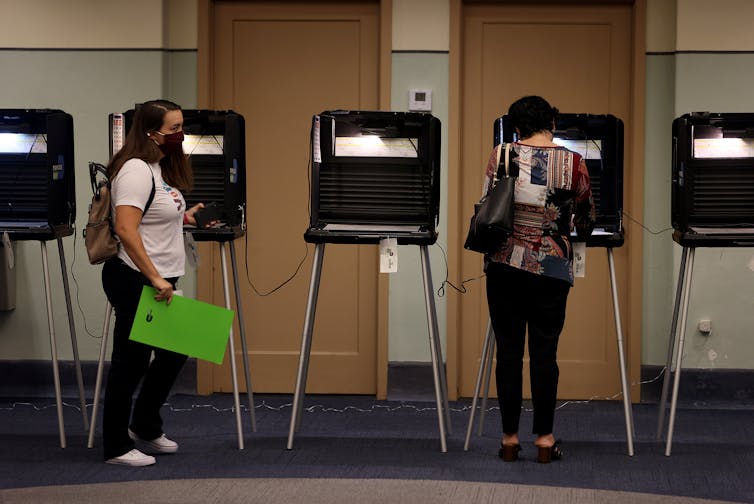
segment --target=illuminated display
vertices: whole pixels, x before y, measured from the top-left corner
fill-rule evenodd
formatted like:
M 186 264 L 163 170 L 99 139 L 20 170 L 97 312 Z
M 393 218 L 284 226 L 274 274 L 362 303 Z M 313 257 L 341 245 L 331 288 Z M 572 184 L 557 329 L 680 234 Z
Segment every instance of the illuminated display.
M 183 147 L 184 153 L 188 155 L 223 155 L 223 146 L 224 140 L 223 135 L 195 135 L 187 134 L 184 136 Z
M 43 154 L 47 153 L 47 139 L 45 134 L 32 134 L 10 133 L 0 133 L 0 153 L 38 153 Z
M 418 138 L 384 138 L 374 135 L 362 135 L 364 136 L 346 137 L 336 137 L 335 142 L 335 156 L 346 157 L 383 157 L 418 158 Z
M 602 140 L 596 139 L 580 140 L 565 139 L 557 137 L 553 137 L 553 142 L 579 154 L 585 159 L 589 160 L 594 159 L 599 160 L 601 159 L 602 145 Z
M 750 138 L 695 138 L 693 141 L 693 157 L 700 159 L 729 158 L 754 158 L 754 139 Z

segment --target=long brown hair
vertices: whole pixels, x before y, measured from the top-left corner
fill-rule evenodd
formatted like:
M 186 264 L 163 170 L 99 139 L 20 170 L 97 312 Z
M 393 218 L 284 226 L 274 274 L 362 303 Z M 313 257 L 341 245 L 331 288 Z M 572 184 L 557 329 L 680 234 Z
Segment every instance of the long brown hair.
M 166 100 L 152 100 L 144 103 L 137 107 L 132 124 L 127 135 L 123 146 L 113 157 L 107 167 L 108 176 L 112 181 L 126 161 L 133 158 L 137 158 L 149 163 L 158 161 L 162 169 L 162 178 L 166 183 L 183 191 L 190 191 L 193 183 L 192 173 L 187 157 L 182 150 L 165 155 L 161 151 L 156 143 L 149 138 L 149 134 L 160 130 L 163 124 L 165 114 L 170 111 L 181 110 L 181 106 Z

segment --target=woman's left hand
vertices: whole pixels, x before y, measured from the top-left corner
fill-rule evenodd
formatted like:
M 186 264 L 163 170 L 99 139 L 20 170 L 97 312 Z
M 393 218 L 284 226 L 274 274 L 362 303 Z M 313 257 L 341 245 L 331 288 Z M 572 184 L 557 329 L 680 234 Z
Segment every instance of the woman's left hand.
M 189 209 L 185 212 L 185 216 L 184 223 L 196 226 L 196 220 L 195 216 L 196 212 L 205 207 L 203 203 L 198 203 Z

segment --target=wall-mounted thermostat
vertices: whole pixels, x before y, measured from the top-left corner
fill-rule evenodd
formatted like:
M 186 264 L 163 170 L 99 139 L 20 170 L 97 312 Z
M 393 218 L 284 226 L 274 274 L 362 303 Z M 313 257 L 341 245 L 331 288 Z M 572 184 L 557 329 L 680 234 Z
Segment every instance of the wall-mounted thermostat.
M 432 91 L 428 89 L 409 89 L 409 102 L 408 107 L 409 111 L 414 111 L 431 112 L 432 108 L 432 98 L 431 100 Z

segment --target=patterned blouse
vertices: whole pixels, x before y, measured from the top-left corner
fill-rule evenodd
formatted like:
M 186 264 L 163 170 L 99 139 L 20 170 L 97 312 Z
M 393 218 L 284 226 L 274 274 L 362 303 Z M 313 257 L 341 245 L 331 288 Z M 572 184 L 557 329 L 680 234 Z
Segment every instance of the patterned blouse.
M 514 142 L 510 148 L 509 163 L 518 165 L 519 173 L 515 190 L 514 232 L 497 252 L 487 257 L 492 261 L 502 263 L 533 273 L 566 281 L 572 285 L 574 280 L 572 264 L 573 252 L 570 240 L 570 233 L 574 228 L 579 238 L 584 239 L 590 235 L 595 224 L 596 212 L 586 164 L 580 155 L 563 147 L 536 147 Z M 497 169 L 503 146 L 499 145 L 493 150 L 486 168 L 485 190 L 491 190 L 492 179 Z

